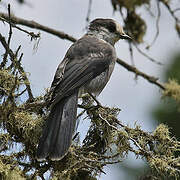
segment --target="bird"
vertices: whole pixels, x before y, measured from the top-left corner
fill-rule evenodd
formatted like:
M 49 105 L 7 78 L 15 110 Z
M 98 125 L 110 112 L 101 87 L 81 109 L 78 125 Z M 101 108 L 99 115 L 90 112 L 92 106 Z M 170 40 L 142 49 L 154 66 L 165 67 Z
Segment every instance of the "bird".
M 84 36 L 71 45 L 57 69 L 50 89 L 51 97 L 49 104 L 50 108 L 50 112 L 43 128 L 42 137 L 41 135 L 37 149 L 36 157 L 38 161 L 45 161 L 47 158 L 53 161 L 57 161 L 62 159 L 67 154 L 72 142 L 72 137 L 75 129 L 77 114 L 78 97 L 86 93 L 90 93 L 96 97 L 99 95 L 106 85 L 109 80 L 114 68 L 117 57 L 114 45 L 118 40 L 123 39 L 131 40 L 131 37 L 126 34 L 120 24 L 116 21 L 112 19 L 98 18 L 90 22 L 87 32 Z

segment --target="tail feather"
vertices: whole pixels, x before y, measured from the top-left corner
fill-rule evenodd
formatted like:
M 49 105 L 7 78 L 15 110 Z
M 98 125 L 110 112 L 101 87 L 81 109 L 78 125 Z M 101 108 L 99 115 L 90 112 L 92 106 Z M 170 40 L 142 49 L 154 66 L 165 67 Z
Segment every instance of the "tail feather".
M 75 93 L 71 96 L 66 98 L 54 105 L 51 111 L 44 128 L 42 138 L 41 136 L 37 151 L 37 158 L 39 161 L 44 160 L 48 157 L 48 155 L 51 160 L 58 160 L 62 159 L 67 152 L 71 144 L 72 137 L 75 127 L 76 121 L 77 107 L 78 93 Z
M 61 124 L 59 130 L 59 131 L 57 134 L 55 142 L 51 148 L 50 152 L 51 152 L 49 157 L 53 160 L 58 160 L 62 158 L 65 155 L 69 148 L 70 147 L 73 134 L 75 127 L 76 122 L 77 106 L 77 102 L 78 94 L 71 96 L 65 104 L 63 108 L 63 112 L 61 118 Z

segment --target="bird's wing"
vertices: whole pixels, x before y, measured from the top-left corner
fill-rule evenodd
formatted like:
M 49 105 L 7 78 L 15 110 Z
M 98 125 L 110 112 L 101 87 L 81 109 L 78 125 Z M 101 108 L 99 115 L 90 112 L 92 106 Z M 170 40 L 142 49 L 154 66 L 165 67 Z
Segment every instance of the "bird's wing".
M 51 104 L 55 104 L 65 97 L 70 96 L 75 91 L 85 84 L 86 83 L 90 81 L 99 75 L 107 69 L 112 61 L 112 58 L 116 58 L 113 56 L 114 48 L 110 47 L 99 42 L 99 47 L 96 42 L 96 48 L 92 47 L 92 44 L 84 43 L 84 46 L 82 47 L 83 43 L 75 44 L 73 48 L 68 51 L 65 57 L 65 58 L 59 66 L 57 70 L 52 84 L 51 89 L 53 92 Z M 80 52 L 81 54 L 78 53 Z

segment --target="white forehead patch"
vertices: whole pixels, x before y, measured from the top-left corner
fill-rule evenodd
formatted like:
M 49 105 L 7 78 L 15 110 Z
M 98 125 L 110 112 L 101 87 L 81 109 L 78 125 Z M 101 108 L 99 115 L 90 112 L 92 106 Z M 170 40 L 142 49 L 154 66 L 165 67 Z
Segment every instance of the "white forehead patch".
M 119 23 L 115 21 L 117 31 L 121 34 L 125 34 L 123 30 L 123 29 Z

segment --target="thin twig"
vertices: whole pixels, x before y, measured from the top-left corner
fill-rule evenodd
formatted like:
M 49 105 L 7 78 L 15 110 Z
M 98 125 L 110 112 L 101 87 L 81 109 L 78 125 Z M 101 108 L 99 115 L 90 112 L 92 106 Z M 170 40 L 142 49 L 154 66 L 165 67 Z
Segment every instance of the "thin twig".
M 125 18 L 123 12 L 122 13 L 122 8 L 120 8 L 119 12 L 120 10 L 120 14 L 123 20 L 123 22 L 125 22 Z
M 35 34 L 34 32 L 30 32 L 15 25 L 12 25 L 13 27 L 31 36 L 31 40 L 34 39 L 36 39 L 40 37 L 40 33 Z
M 15 57 L 13 51 L 11 50 L 6 42 L 5 38 L 0 34 L 0 41 L 3 46 L 10 56 L 10 57 L 14 59 Z
M 177 8 L 173 10 L 174 13 L 178 11 L 180 11 L 180 8 Z
M 10 20 L 11 18 L 10 8 L 10 4 L 8 4 L 8 11 L 9 21 L 8 19 L 9 23 L 8 21 L 9 25 L 9 35 L 8 42 L 8 46 L 10 46 L 10 42 L 12 35 L 12 25 Z
M 133 50 L 131 41 L 129 44 L 129 48 L 131 60 L 132 66 L 135 66 L 134 59 Z
M 145 4 L 145 8 L 149 13 L 152 17 L 156 17 L 155 16 L 151 9 L 151 7 L 152 9 L 151 4 L 147 4 L 146 6 Z
M 87 110 L 85 110 L 81 111 L 77 116 L 77 119 L 81 117 L 86 111 Z
M 164 65 L 160 62 L 159 62 L 145 53 L 135 44 L 137 43 L 133 43 L 135 47 L 138 51 L 138 52 L 144 56 L 151 61 L 159 65 Z
M 27 90 L 27 89 L 26 87 L 23 91 L 18 94 L 15 95 L 15 99 L 16 98 L 20 96 L 26 92 Z
M 101 103 L 97 100 L 95 96 L 90 93 L 88 93 L 97 104 L 99 107 L 102 107 Z
M 88 6 L 88 10 L 86 18 L 86 22 L 89 23 L 90 21 L 90 16 L 92 4 L 92 0 L 89 0 Z
M 10 12 L 10 4 L 8 4 L 8 16 L 9 30 L 8 45 L 9 47 L 10 45 L 10 43 L 12 35 L 12 26 L 10 20 L 11 15 Z M 4 56 L 3 55 L 3 60 L 0 65 L 0 69 L 4 68 L 7 62 L 8 54 L 7 50 L 6 49 Z
M 88 9 L 86 19 L 86 25 L 85 29 L 88 29 L 89 24 L 90 20 L 90 17 L 92 5 L 92 0 L 89 0 L 88 7 Z
M 168 10 L 171 15 L 174 19 L 176 23 L 180 22 L 180 19 L 177 18 L 174 13 L 176 12 L 172 10 L 168 3 L 168 1 L 165 1 L 161 0 L 161 4 L 162 2 Z
M 155 2 L 157 3 L 157 7 L 158 13 L 156 21 L 156 33 L 154 38 L 152 42 L 147 48 L 148 50 L 151 46 L 152 48 L 152 46 L 155 42 L 156 41 L 158 36 L 159 36 L 159 22 L 161 14 L 160 5 L 159 1 Z

